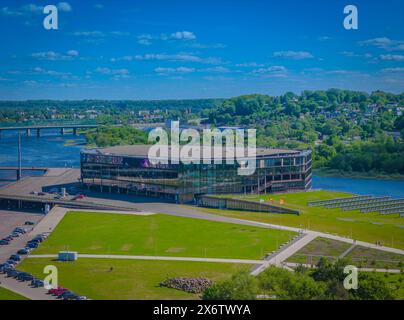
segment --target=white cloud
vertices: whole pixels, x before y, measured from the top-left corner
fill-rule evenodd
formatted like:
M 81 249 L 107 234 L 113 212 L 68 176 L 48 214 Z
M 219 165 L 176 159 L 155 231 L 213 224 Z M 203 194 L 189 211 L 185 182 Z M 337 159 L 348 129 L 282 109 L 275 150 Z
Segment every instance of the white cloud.
M 404 50 L 404 41 L 402 40 L 393 40 L 386 37 L 378 37 L 380 38 L 375 38 L 363 41 L 358 42 L 362 46 L 375 46 L 375 47 L 393 51 L 396 50 Z
M 42 14 L 44 6 L 42 6 L 31 3 L 31 4 L 22 5 L 22 6 L 12 9 L 8 7 L 4 7 L 0 9 L 1 14 L 8 16 L 19 16 L 35 14 Z M 65 12 L 69 12 L 73 10 L 72 9 L 71 5 L 67 2 L 60 2 L 57 4 L 57 8 L 61 11 Z
M 72 74 L 68 72 L 62 72 L 51 70 L 44 69 L 39 67 L 37 67 L 33 69 L 33 74 L 44 75 L 58 77 L 66 78 L 70 76 Z
M 203 69 L 199 70 L 202 72 L 217 73 L 227 73 L 231 72 L 231 70 L 225 67 L 221 66 L 216 66 L 218 67 L 215 67 Z
M 61 55 L 53 51 L 48 51 L 46 52 L 41 52 L 33 53 L 31 56 L 34 58 L 48 60 L 54 60 L 60 56 Z
M 21 7 L 21 10 L 25 12 L 37 13 L 40 12 L 42 13 L 43 9 L 43 6 L 39 6 L 35 4 L 29 4 Z
M 31 54 L 31 57 L 36 59 L 43 60 L 69 60 L 73 59 L 79 55 L 79 52 L 76 50 L 70 50 L 63 54 L 53 51 L 39 52 Z
M 95 72 L 108 75 L 127 75 L 130 73 L 129 70 L 125 69 L 112 69 L 104 67 L 100 67 L 96 69 Z
M 66 2 L 62 2 L 58 3 L 58 6 L 57 6 L 59 10 L 64 12 L 68 12 L 72 11 L 72 8 L 70 4 Z
M 314 57 L 311 53 L 304 51 L 292 51 L 288 50 L 290 51 L 282 51 L 274 52 L 273 55 L 275 57 L 287 58 L 291 59 L 300 60 L 305 59 L 309 59 Z
M 184 67 L 171 68 L 157 67 L 159 68 L 155 68 L 154 71 L 159 74 L 166 74 L 181 73 L 179 74 L 191 73 L 195 71 L 195 69 L 194 68 Z
M 256 62 L 246 62 L 248 63 L 244 63 L 236 64 L 237 67 L 255 67 L 255 68 L 259 67 L 263 67 L 264 65 L 265 64 L 260 64 Z
M 200 49 L 220 49 L 228 47 L 226 45 L 222 43 L 209 44 L 193 43 L 189 43 L 191 44 L 187 45 L 188 47 Z
M 196 55 L 187 53 L 169 54 L 159 54 L 151 53 L 149 54 L 130 56 L 126 56 L 118 58 L 113 58 L 110 60 L 114 62 L 117 61 L 132 61 L 136 60 L 141 61 L 174 61 L 193 62 L 209 64 L 218 64 L 222 61 L 218 58 L 211 57 L 203 58 Z
M 346 56 L 346 57 L 359 58 L 365 58 L 369 59 L 373 57 L 373 55 L 369 53 L 361 54 L 355 53 L 351 51 L 344 51 L 339 54 Z
M 34 86 L 38 84 L 38 82 L 33 80 L 27 80 L 22 82 L 24 83 L 22 84 L 29 86 Z
M 395 61 L 404 61 L 404 55 L 398 55 L 389 54 L 385 55 L 380 55 L 380 59 L 382 60 Z
M 78 31 L 71 34 L 75 36 L 93 37 L 102 37 L 106 35 L 103 32 L 99 31 Z
M 270 66 L 272 67 L 263 68 L 259 68 L 252 71 L 253 74 L 262 75 L 272 77 L 286 77 L 288 71 L 286 67 L 282 66 Z
M 321 41 L 326 41 L 331 39 L 331 37 L 327 36 L 322 36 L 318 37 L 318 40 Z
M 147 46 L 152 44 L 152 42 L 151 40 L 153 39 L 152 35 L 148 34 L 143 34 L 138 36 L 137 35 L 138 41 L 138 42 L 140 45 L 144 45 Z
M 70 50 L 65 53 L 69 56 L 78 56 L 79 54 L 80 53 L 76 50 Z
M 383 72 L 388 73 L 402 73 L 404 72 L 404 68 L 396 67 L 398 68 L 386 68 L 382 70 Z
M 187 31 L 179 31 L 172 33 L 170 36 L 171 39 L 184 40 L 192 40 L 196 39 L 196 37 L 193 32 Z
M 153 43 L 149 40 L 145 39 L 139 39 L 138 42 L 138 44 L 142 45 L 147 46 L 151 45 Z

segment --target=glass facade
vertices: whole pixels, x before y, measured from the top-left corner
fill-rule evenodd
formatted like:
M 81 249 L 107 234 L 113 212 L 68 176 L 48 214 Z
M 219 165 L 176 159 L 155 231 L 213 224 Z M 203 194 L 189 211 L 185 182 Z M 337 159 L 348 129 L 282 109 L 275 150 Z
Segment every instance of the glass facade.
M 84 150 L 81 154 L 81 182 L 90 188 L 96 188 L 102 191 L 109 192 L 131 193 L 135 194 L 168 198 L 180 202 L 189 202 L 194 200 L 195 196 L 206 194 L 231 193 L 260 193 L 283 192 L 294 190 L 306 190 L 311 188 L 311 150 L 304 151 L 257 156 L 255 174 L 248 176 L 238 175 L 237 170 L 239 166 L 237 162 L 233 164 L 170 164 L 152 164 L 145 156 L 110 154 L 102 154 L 102 149 L 99 150 Z

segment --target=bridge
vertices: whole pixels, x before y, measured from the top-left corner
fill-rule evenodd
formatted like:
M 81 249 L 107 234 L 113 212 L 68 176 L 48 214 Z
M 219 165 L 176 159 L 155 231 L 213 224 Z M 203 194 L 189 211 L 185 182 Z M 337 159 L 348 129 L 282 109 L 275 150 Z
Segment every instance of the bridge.
M 103 125 L 101 124 L 71 124 L 65 123 L 67 124 L 49 125 L 38 125 L 16 126 L 0 126 L 0 139 L 3 131 L 25 131 L 27 136 L 31 136 L 33 131 L 35 131 L 38 138 L 41 134 L 41 130 L 49 129 L 53 129 L 60 130 L 61 135 L 65 134 L 65 131 L 71 129 L 73 133 L 73 135 L 77 135 L 77 129 L 88 129 L 97 128 Z M 163 123 L 136 123 L 128 125 L 140 130 L 144 130 L 159 127 L 163 127 L 166 125 Z M 120 124 L 112 125 L 118 127 L 123 126 Z
M 36 131 L 36 137 L 40 137 L 41 130 L 48 129 L 56 129 L 61 131 L 59 132 L 63 135 L 67 129 L 71 129 L 73 131 L 73 135 L 77 135 L 77 130 L 80 129 L 87 129 L 96 128 L 100 126 L 97 124 L 62 124 L 58 125 L 38 125 L 20 126 L 0 127 L 0 139 L 3 131 L 25 131 L 27 136 L 31 136 L 32 132 L 32 131 Z
M 129 211 L 137 211 L 136 209 L 126 206 L 118 206 L 120 205 L 98 203 L 93 201 L 80 200 L 64 199 L 51 198 L 47 197 L 29 196 L 14 195 L 0 194 L 0 208 L 10 210 L 18 210 L 30 208 L 31 209 L 36 208 L 40 208 L 43 210 L 47 204 L 51 209 L 55 206 L 62 206 L 67 208 L 78 209 L 108 210 Z

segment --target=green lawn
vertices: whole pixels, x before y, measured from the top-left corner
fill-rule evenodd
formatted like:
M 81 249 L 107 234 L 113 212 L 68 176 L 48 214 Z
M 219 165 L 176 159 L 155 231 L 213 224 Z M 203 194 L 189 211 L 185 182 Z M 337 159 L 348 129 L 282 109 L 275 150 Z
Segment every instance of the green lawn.
M 66 249 L 88 254 L 154 255 L 167 256 L 254 259 L 261 259 L 268 253 L 275 250 L 283 243 L 287 242 L 295 233 L 290 232 L 196 219 L 178 217 L 160 214 L 147 216 L 142 216 L 115 214 L 69 212 L 46 241 L 33 254 L 54 254 Z
M 381 241 L 383 245 L 404 249 L 404 218 L 401 218 L 396 215 L 385 216 L 377 213 L 361 213 L 358 211 L 349 211 L 345 212 L 340 209 L 327 209 L 323 207 L 308 207 L 307 204 L 310 201 L 330 199 L 341 197 L 350 196 L 350 194 L 326 191 L 310 191 L 297 193 L 269 195 L 253 195 L 249 196 L 231 195 L 228 197 L 236 197 L 253 200 L 263 199 L 267 202 L 272 198 L 275 204 L 279 204 L 279 200 L 284 198 L 284 206 L 302 211 L 300 216 L 288 214 L 268 214 L 264 213 L 224 210 L 199 208 L 199 210 L 231 217 L 270 223 L 301 228 L 305 228 L 339 235 L 373 243 L 376 241 Z
M 3 300 L 30 300 L 20 295 L 6 289 L 2 287 L 0 287 L 0 301 Z
M 85 295 L 89 298 L 99 300 L 115 300 L 120 299 L 124 300 L 139 299 L 151 300 L 156 299 L 167 299 L 171 300 L 184 299 L 199 299 L 198 295 L 159 286 L 159 283 L 170 277 L 206 277 L 214 281 L 227 279 L 236 272 L 243 270 L 248 270 L 253 266 L 222 263 L 167 261 L 123 260 L 99 259 L 80 259 L 75 262 L 62 263 L 46 259 L 25 259 L 19 268 L 24 271 L 32 273 L 39 277 L 43 277 L 42 271 L 45 265 L 54 265 L 58 267 L 59 284 L 68 288 L 81 295 Z M 112 272 L 109 270 L 113 267 Z

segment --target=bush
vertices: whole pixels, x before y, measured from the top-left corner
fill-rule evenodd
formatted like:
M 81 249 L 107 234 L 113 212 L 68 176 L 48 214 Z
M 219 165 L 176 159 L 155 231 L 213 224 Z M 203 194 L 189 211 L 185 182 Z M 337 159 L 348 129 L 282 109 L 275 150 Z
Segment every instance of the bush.
M 252 300 L 256 299 L 258 288 L 257 279 L 249 274 L 248 272 L 241 272 L 232 276 L 230 280 L 215 283 L 204 291 L 202 297 L 203 300 Z

